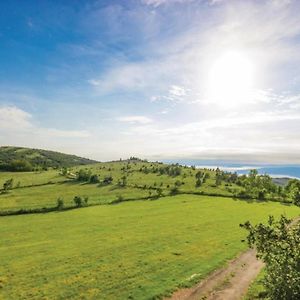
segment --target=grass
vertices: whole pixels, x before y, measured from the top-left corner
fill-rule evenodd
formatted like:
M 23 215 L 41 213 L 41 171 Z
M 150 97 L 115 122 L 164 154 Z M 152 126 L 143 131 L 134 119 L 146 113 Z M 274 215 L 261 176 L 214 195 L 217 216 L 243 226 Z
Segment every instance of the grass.
M 13 178 L 14 182 L 14 186 L 16 186 L 19 182 L 21 187 L 28 186 L 44 184 L 51 182 L 55 183 L 64 181 L 67 179 L 64 177 L 59 175 L 59 171 L 57 170 L 49 170 L 49 171 L 27 172 L 0 172 L 0 187 L 1 189 L 5 181 L 11 178 Z
M 207 275 L 246 248 L 245 244 L 240 242 L 247 233 L 238 227 L 239 223 L 249 220 L 255 223 L 266 220 L 269 213 L 278 216 L 283 213 L 290 217 L 299 215 L 299 208 L 272 202 L 249 202 L 227 198 L 187 195 L 180 195 L 173 197 L 166 197 L 156 201 L 144 201 L 128 202 L 117 205 L 106 205 L 84 208 L 76 210 L 43 214 L 13 216 L 0 218 L 0 298 L 7 299 L 149 299 L 159 296 L 166 295 L 179 286 L 189 286 Z
M 233 184 L 231 187 L 225 185 L 224 183 L 217 187 L 214 186 L 215 180 L 215 172 L 211 171 L 205 171 L 210 174 L 210 178 L 199 188 L 195 188 L 195 175 L 197 170 L 182 167 L 182 173 L 178 176 L 159 175 L 156 173 L 150 173 L 146 174 L 140 171 L 141 167 L 146 166 L 149 168 L 162 166 L 157 163 L 133 162 L 129 163 L 130 169 L 123 170 L 128 166 L 127 162 L 113 162 L 109 163 L 100 163 L 87 166 L 81 166 L 72 168 L 70 173 L 75 174 L 79 169 L 83 168 L 90 169 L 93 174 L 97 174 L 102 181 L 106 176 L 111 175 L 114 179 L 111 185 L 99 187 L 99 185 L 82 183 L 76 181 L 67 176 L 62 176 L 59 170 L 54 170 L 35 172 L 0 172 L 0 188 L 6 180 L 13 178 L 14 182 L 14 189 L 4 194 L 0 194 L 0 212 L 7 211 L 16 211 L 22 209 L 27 209 L 47 208 L 56 206 L 58 197 L 63 197 L 66 208 L 74 205 L 73 198 L 77 195 L 89 197 L 89 204 L 106 204 L 116 200 L 117 196 L 122 196 L 125 200 L 130 199 L 138 199 L 156 195 L 156 189 L 161 188 L 164 195 L 168 195 L 177 180 L 182 183 L 178 190 L 183 193 L 210 193 L 227 196 L 232 196 L 230 189 L 237 191 L 241 188 Z M 117 182 L 125 175 L 127 179 L 126 187 L 120 188 Z
M 30 188 L 16 189 L 9 193 L 0 196 L 0 211 L 16 210 L 21 208 L 28 209 L 46 207 L 52 207 L 56 206 L 58 197 L 63 197 L 66 208 L 74 205 L 73 200 L 74 196 L 78 195 L 83 196 L 89 196 L 89 204 L 104 204 L 109 203 L 116 199 L 118 195 L 122 195 L 124 198 L 129 199 L 140 198 L 148 196 L 148 191 L 129 187 L 121 188 L 117 188 L 113 186 L 109 186 L 99 187 L 95 184 L 85 184 L 71 183 L 40 186 Z
M 268 299 L 265 288 L 264 287 L 262 283 L 262 280 L 265 274 L 264 270 L 262 270 L 259 275 L 252 283 L 249 288 L 247 292 L 247 294 L 244 298 L 244 300 L 258 300 Z

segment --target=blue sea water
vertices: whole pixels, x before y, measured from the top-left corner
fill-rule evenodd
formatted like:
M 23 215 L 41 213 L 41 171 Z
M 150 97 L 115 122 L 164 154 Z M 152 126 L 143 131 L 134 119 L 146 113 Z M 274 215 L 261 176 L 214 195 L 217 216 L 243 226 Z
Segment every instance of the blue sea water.
M 183 159 L 172 159 L 168 160 L 163 160 L 163 162 L 168 163 L 178 163 L 182 165 L 186 165 L 189 166 L 193 165 L 197 167 L 214 168 L 219 168 L 225 171 L 233 172 L 237 172 L 239 174 L 248 174 L 251 169 L 256 169 L 259 174 L 267 174 L 273 177 L 283 177 L 296 178 L 300 179 L 300 165 L 272 165 L 262 164 L 232 163 L 224 161 L 211 160 L 211 161 L 204 160 L 190 159 L 191 160 Z

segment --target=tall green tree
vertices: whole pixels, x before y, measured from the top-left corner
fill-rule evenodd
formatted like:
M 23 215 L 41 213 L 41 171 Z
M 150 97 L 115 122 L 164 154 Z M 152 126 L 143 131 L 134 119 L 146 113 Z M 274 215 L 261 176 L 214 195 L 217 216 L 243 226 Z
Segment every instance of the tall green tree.
M 268 298 L 272 300 L 300 300 L 300 225 L 298 224 L 291 226 L 290 220 L 281 215 L 280 221 L 276 221 L 271 215 L 267 225 L 261 223 L 253 226 L 249 221 L 240 225 L 249 232 L 247 239 L 249 246 L 257 248 L 257 256 L 265 262 L 265 278 L 263 279 L 263 283 L 266 289 Z

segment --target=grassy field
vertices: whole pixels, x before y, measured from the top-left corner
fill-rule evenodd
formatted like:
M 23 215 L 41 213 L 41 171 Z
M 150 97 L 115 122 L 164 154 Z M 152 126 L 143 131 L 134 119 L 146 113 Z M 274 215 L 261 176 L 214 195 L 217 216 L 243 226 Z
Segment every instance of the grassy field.
M 69 211 L 40 214 L 0 217 L 0 224 L 0 298 L 5 299 L 149 299 L 166 294 L 180 285 L 191 285 L 247 247 L 240 241 L 247 233 L 239 227 L 239 223 L 249 220 L 257 222 L 266 220 L 269 213 L 277 216 L 283 213 L 290 217 L 299 215 L 299 208 L 272 202 L 249 202 L 227 198 L 187 195 L 172 196 L 153 201 L 138 201 L 121 203 L 117 205 L 105 205 L 85 208 Z
M 211 193 L 220 195 L 231 196 L 234 191 L 238 191 L 241 188 L 233 184 L 229 186 L 224 183 L 216 187 L 215 184 L 215 172 L 207 170 L 205 172 L 209 174 L 209 177 L 201 187 L 195 187 L 195 175 L 198 170 L 194 170 L 190 168 L 181 167 L 181 174 L 177 176 L 161 175 L 157 173 L 149 172 L 142 170 L 146 166 L 149 170 L 163 166 L 158 163 L 134 162 L 129 163 L 125 162 L 113 162 L 111 163 L 100 163 L 87 166 L 72 167 L 69 172 L 72 176 L 62 176 L 60 170 L 54 170 L 34 172 L 0 172 L 0 188 L 6 180 L 12 178 L 14 188 L 7 193 L 0 194 L 0 211 L 14 211 L 22 209 L 31 209 L 55 207 L 59 197 L 63 197 L 66 208 L 74 205 L 73 200 L 74 196 L 89 196 L 89 204 L 106 204 L 114 201 L 121 196 L 126 200 L 131 199 L 137 199 L 155 196 L 158 188 L 162 190 L 162 195 L 169 195 L 176 182 L 180 184 L 178 188 L 181 193 Z M 73 179 L 74 175 L 81 169 L 90 170 L 93 174 L 97 174 L 102 181 L 106 176 L 113 176 L 113 182 L 105 187 L 98 184 L 91 184 L 79 182 Z M 120 188 L 119 181 L 125 176 L 126 178 L 126 186 Z
M 246 296 L 245 295 L 244 300 L 261 300 L 265 299 L 266 300 L 268 299 L 266 291 L 262 283 L 263 278 L 265 274 L 265 272 L 266 271 L 262 270 L 259 275 L 256 279 L 250 286 Z

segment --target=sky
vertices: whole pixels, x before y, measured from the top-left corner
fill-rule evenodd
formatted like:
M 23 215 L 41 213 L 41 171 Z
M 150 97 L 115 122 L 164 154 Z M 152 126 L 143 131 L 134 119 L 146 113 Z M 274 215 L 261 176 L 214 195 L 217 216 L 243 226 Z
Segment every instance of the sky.
M 282 163 L 300 163 L 300 1 L 278 0 L 237 1 L 233 0 L 121 0 L 117 1 L 37 0 L 17 1 L 0 1 L 0 145 L 12 145 L 55 150 L 87 157 L 103 161 L 134 156 L 156 160 L 177 158 L 214 159 L 249 162 Z

